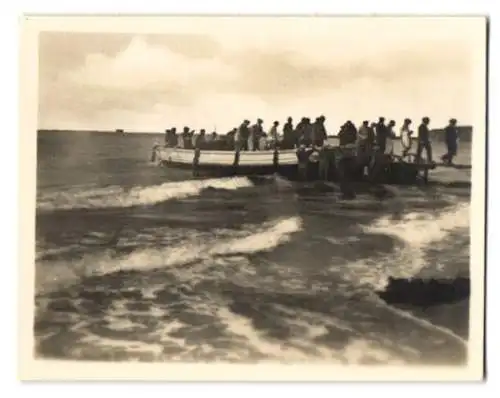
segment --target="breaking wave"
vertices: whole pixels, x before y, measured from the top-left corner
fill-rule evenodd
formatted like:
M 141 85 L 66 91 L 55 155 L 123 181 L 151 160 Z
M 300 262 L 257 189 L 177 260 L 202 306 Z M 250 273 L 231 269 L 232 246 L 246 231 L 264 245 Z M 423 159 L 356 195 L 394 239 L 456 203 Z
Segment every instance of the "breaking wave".
M 159 185 L 144 187 L 135 187 L 128 189 L 117 186 L 113 186 L 102 188 L 83 189 L 79 187 L 62 191 L 41 193 L 37 199 L 37 209 L 44 211 L 48 211 L 66 209 L 90 209 L 119 207 L 123 208 L 144 205 L 149 205 L 173 199 L 179 199 L 197 195 L 206 188 L 230 190 L 253 186 L 252 182 L 246 177 L 233 177 L 231 178 L 221 178 L 175 182 L 169 182 Z
M 385 196 L 378 192 L 360 193 L 354 201 L 339 200 L 337 184 L 304 184 L 287 181 L 278 176 L 179 181 L 186 173 L 146 166 L 143 154 L 150 151 L 150 136 L 146 138 L 139 160 L 140 138 L 105 135 L 89 140 L 87 135 L 63 134 L 54 138 L 56 145 L 79 150 L 66 157 L 54 157 L 52 144 L 41 149 L 38 178 L 38 209 L 36 231 L 36 294 L 35 333 L 36 356 L 47 358 L 123 361 L 139 361 L 320 362 L 351 364 L 464 364 L 468 358 L 466 346 L 468 311 L 467 301 L 422 309 L 388 304 L 375 293 L 384 288 L 388 278 L 443 274 L 438 267 L 444 267 L 447 276 L 460 269 L 468 270 L 469 206 L 456 204 L 468 199 L 470 187 L 447 184 L 424 187 L 389 187 Z M 439 171 L 447 181 L 470 180 L 461 170 Z
M 290 235 L 302 229 L 302 221 L 299 216 L 271 221 L 258 227 L 250 226 L 239 232 L 231 231 L 215 231 L 214 236 L 203 239 L 195 235 L 187 234 L 178 242 L 169 246 L 158 247 L 158 241 L 154 246 L 135 250 L 123 255 L 119 254 L 120 246 L 95 253 L 89 252 L 83 253 L 81 257 L 72 261 L 70 266 L 66 260 L 50 261 L 39 260 L 41 268 L 37 274 L 37 291 L 42 292 L 73 283 L 82 278 L 103 275 L 120 271 L 141 271 L 171 267 L 176 267 L 211 259 L 220 256 L 257 253 L 270 250 L 281 244 L 288 242 Z
M 470 208 L 468 203 L 462 203 L 449 207 L 436 214 L 417 212 L 411 212 L 397 219 L 387 216 L 380 218 L 373 223 L 362 227 L 363 231 L 367 234 L 387 235 L 395 239 L 395 248 L 391 252 L 370 258 L 361 260 L 351 263 L 346 267 L 342 267 L 344 277 L 357 284 L 365 284 L 377 290 L 383 290 L 387 285 L 389 277 L 402 278 L 411 278 L 422 272 L 430 265 L 426 256 L 429 251 L 443 245 L 448 244 L 455 247 L 455 251 L 461 260 L 468 258 L 468 253 L 462 252 L 469 248 L 467 231 L 469 227 Z M 463 242 L 453 240 L 449 241 L 455 234 L 459 234 Z M 439 264 L 432 264 L 434 273 L 441 271 Z M 454 274 L 460 270 L 454 269 Z

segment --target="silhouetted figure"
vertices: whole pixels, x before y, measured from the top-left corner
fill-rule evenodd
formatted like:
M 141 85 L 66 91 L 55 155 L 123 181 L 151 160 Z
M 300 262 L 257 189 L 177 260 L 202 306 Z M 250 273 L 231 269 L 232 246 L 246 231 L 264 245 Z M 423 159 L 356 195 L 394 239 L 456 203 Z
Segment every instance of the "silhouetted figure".
M 430 134 L 428 126 L 431 120 L 427 117 L 424 117 L 418 129 L 418 142 L 416 158 L 416 162 L 420 162 L 422 158 L 422 151 L 425 149 L 427 157 L 427 162 L 432 162 L 432 150 L 430 140 Z
M 358 131 L 358 133 L 357 138 L 358 142 L 364 142 L 368 141 L 371 134 L 370 133 L 369 121 L 368 120 L 364 120 Z
M 165 138 L 166 142 L 164 143 L 169 147 L 173 147 L 171 148 L 177 147 L 178 143 L 178 141 L 175 127 L 174 127 L 169 130 L 166 130 Z
M 216 132 L 215 131 L 210 134 L 205 135 L 205 147 L 206 149 L 219 150 L 223 150 L 224 148 L 221 141 L 218 136 Z
M 375 144 L 376 130 L 377 123 L 373 122 L 371 123 L 370 124 L 370 128 L 369 126 L 371 133 L 371 137 L 372 135 L 373 139 L 372 143 Z
M 406 118 L 403 123 L 403 125 L 400 130 L 400 134 L 402 147 L 403 149 L 402 154 L 403 158 L 407 156 L 412 146 L 412 136 L 413 132 L 410 127 L 412 122 L 410 118 Z
M 394 140 L 396 136 L 394 130 L 396 123 L 394 120 L 391 120 L 387 126 L 386 132 L 385 149 L 384 153 L 392 156 L 394 147 Z
M 235 150 L 237 151 L 244 150 L 242 151 L 248 150 L 249 126 L 250 122 L 249 120 L 244 120 L 237 130 L 235 136 Z
M 354 180 L 358 162 L 356 149 L 357 145 L 357 130 L 355 126 L 351 121 L 347 121 L 341 128 L 338 134 L 340 151 L 337 155 L 340 159 L 337 163 L 337 171 L 339 176 L 341 193 L 344 199 L 352 199 L 356 196 L 351 182 Z
M 258 149 L 259 145 L 259 141 L 260 139 L 263 135 L 263 130 L 262 126 L 263 120 L 259 118 L 257 121 L 257 123 L 252 126 L 249 131 L 248 142 L 248 150 L 252 151 L 256 151 Z
M 355 126 L 354 125 L 351 121 L 347 121 L 341 128 L 338 134 L 339 142 L 339 146 L 344 146 L 350 144 L 355 144 L 357 140 L 357 131 Z
M 189 129 L 188 127 L 184 127 L 182 133 L 181 132 L 178 138 L 178 147 L 184 149 L 188 149 L 190 146 L 190 144 L 188 144 L 188 141 L 190 141 L 189 133 Z
M 293 124 L 293 119 L 289 116 L 283 128 L 283 137 L 282 148 L 285 149 L 292 149 L 297 145 L 297 141 Z
M 392 162 L 393 139 L 394 135 L 393 128 L 395 125 L 395 121 L 390 121 L 388 125 L 385 125 L 385 117 L 380 117 L 377 124 L 375 126 L 375 141 L 377 149 L 373 151 L 368 168 L 370 181 L 374 183 L 381 180 L 387 167 Z
M 216 141 L 218 138 L 218 136 L 216 132 L 215 131 L 211 133 L 210 136 L 210 140 L 212 141 Z
M 224 142 L 224 146 L 226 150 L 234 150 L 235 148 L 235 136 L 237 132 L 238 128 L 234 128 L 228 132 L 225 137 Z
M 453 162 L 453 158 L 456 156 L 458 147 L 458 135 L 457 120 L 453 118 L 454 119 L 450 119 L 449 124 L 445 129 L 445 141 L 447 148 L 447 153 L 442 156 L 442 159 L 446 164 L 451 165 Z
M 278 146 L 278 131 L 279 121 L 274 121 L 272 126 L 269 132 L 268 137 L 269 147 L 273 149 L 277 146 Z M 262 147 L 261 150 L 263 149 Z
M 304 134 L 305 128 L 306 123 L 307 125 L 307 119 L 306 117 L 302 117 L 300 121 L 297 125 L 295 129 L 295 138 L 296 142 L 295 144 L 298 148 L 301 144 L 302 138 Z
M 397 136 L 396 135 L 394 131 L 394 128 L 396 124 L 397 123 L 393 120 L 390 120 L 390 121 L 387 127 L 387 136 L 392 139 L 393 139 Z
M 312 134 L 312 144 L 316 146 L 323 146 L 325 141 L 327 140 L 327 134 L 325 126 L 324 127 L 325 118 L 322 114 L 321 116 L 317 118 L 313 125 Z
M 194 154 L 192 166 L 192 170 L 193 176 L 199 176 L 199 161 L 202 149 L 205 149 L 206 143 L 206 133 L 204 129 L 201 129 L 199 134 L 194 134 L 194 131 L 191 132 L 191 145 L 194 150 Z
M 193 135 L 191 140 L 192 144 L 192 147 L 195 149 L 203 149 L 206 142 L 206 134 L 205 129 L 201 129 L 199 134 L 197 135 Z
M 183 128 L 183 133 L 182 131 L 181 138 L 182 148 L 187 149 L 192 149 L 191 135 L 190 133 L 189 126 L 188 128 L 187 126 Z
M 305 145 L 307 147 L 312 145 L 313 131 L 313 126 L 310 122 L 310 118 L 304 118 L 304 120 L 301 126 L 301 130 L 299 138 L 299 142 L 301 145 Z
M 300 145 L 297 150 L 298 166 L 298 173 L 299 179 L 303 181 L 307 180 L 308 175 L 309 163 L 309 158 L 312 153 L 312 149 L 308 149 L 305 145 Z
M 372 129 L 369 126 L 369 121 L 365 120 L 359 129 L 357 136 L 357 149 L 358 159 L 361 164 L 367 165 L 370 159 L 373 149 L 373 139 L 374 137 Z
M 188 134 L 190 146 L 189 149 L 193 149 L 194 148 L 193 143 L 193 138 L 195 134 L 195 131 L 194 130 L 190 130 Z
M 375 127 L 375 139 L 378 150 L 378 152 L 383 153 L 385 153 L 386 147 L 386 141 L 388 134 L 387 127 L 385 124 L 385 119 L 384 117 L 380 117 L 378 122 Z

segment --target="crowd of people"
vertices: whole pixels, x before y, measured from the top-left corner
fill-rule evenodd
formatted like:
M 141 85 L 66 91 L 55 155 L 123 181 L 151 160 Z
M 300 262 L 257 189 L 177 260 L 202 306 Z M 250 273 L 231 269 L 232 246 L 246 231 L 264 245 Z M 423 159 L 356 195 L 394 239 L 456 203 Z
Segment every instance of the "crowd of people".
M 202 149 L 243 151 L 269 150 L 274 148 L 289 149 L 313 147 L 319 148 L 327 146 L 327 132 L 325 126 L 325 116 L 319 116 L 312 122 L 310 118 L 304 117 L 294 126 L 293 119 L 289 117 L 279 133 L 280 122 L 275 120 L 268 132 L 264 131 L 262 119 L 258 119 L 252 126 L 249 120 L 245 120 L 237 127 L 223 135 L 219 135 L 215 131 L 208 135 L 203 128 L 197 134 L 188 127 L 184 127 L 182 133 L 178 134 L 175 127 L 165 132 L 165 145 L 169 147 L 175 147 L 187 149 Z M 337 134 L 340 148 L 349 147 L 355 148 L 358 153 L 369 155 L 375 153 L 393 155 L 393 141 L 397 136 L 395 132 L 396 122 L 391 119 L 387 124 L 384 117 L 380 117 L 377 122 L 363 121 L 359 129 L 350 120 L 343 124 Z M 402 157 L 406 158 L 416 143 L 415 161 L 420 161 L 425 150 L 427 163 L 433 161 L 429 127 L 430 121 L 429 117 L 423 117 L 418 127 L 416 137 L 412 129 L 412 120 L 405 118 L 400 129 L 400 135 L 402 147 Z M 446 163 L 451 164 L 457 153 L 458 131 L 456 119 L 450 119 L 448 126 L 444 130 L 447 152 L 440 158 Z

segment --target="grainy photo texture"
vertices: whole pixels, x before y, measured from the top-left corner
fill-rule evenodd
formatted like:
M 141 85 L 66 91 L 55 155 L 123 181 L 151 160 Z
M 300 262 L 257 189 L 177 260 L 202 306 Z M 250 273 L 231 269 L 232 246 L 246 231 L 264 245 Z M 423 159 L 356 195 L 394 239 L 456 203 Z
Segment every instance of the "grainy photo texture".
M 426 375 L 471 370 L 477 379 L 482 377 L 484 179 L 485 153 L 486 18 L 437 17 L 240 17 L 90 18 L 65 17 L 40 19 L 30 57 L 36 76 L 29 95 L 36 102 L 32 123 L 22 132 L 26 145 L 34 147 L 32 184 L 36 194 L 32 215 L 34 256 L 24 266 L 24 284 L 32 286 L 29 338 L 29 361 L 61 369 L 79 363 L 107 369 L 123 363 L 153 366 L 193 363 L 261 366 L 292 364 L 303 366 L 296 379 L 306 378 L 307 366 L 326 365 L 339 368 L 323 378 L 333 380 L 353 368 L 348 379 L 364 377 L 353 369 L 376 369 L 380 378 L 397 379 L 395 370 L 430 368 Z

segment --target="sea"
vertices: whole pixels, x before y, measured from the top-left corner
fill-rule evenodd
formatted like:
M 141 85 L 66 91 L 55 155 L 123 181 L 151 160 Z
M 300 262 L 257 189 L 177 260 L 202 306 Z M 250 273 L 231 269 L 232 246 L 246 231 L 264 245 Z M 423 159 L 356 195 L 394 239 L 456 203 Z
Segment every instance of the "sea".
M 463 365 L 467 360 L 469 309 L 468 300 L 424 308 L 387 304 L 378 294 L 386 289 L 390 278 L 454 278 L 469 275 L 469 211 L 471 170 L 440 167 L 431 173 L 429 186 L 391 186 L 383 198 L 361 193 L 354 200 L 343 200 L 337 190 L 321 188 L 314 184 L 292 182 L 275 175 L 258 181 L 244 177 L 194 179 L 189 171 L 160 167 L 150 161 L 152 145 L 163 135 L 48 131 L 38 133 L 37 161 L 35 315 L 34 332 L 37 358 L 73 360 L 254 363 L 258 362 L 354 364 L 432 364 Z M 457 163 L 470 165 L 470 143 L 460 143 Z M 445 152 L 441 143 L 433 144 L 436 158 Z

